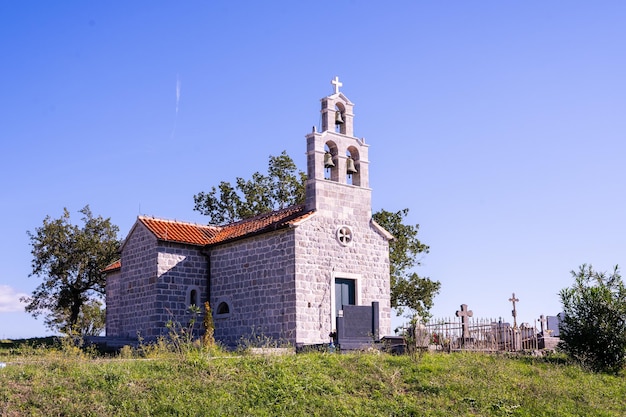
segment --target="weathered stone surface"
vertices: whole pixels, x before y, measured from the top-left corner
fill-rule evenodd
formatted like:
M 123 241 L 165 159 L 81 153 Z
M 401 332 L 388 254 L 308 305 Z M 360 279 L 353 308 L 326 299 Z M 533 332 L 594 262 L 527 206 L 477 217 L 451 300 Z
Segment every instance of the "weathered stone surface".
M 215 338 L 227 345 L 235 345 L 246 338 L 245 342 L 258 337 L 295 343 L 295 309 L 293 272 L 295 268 L 293 250 L 289 251 L 294 245 L 294 230 L 284 230 L 265 234 L 219 246 L 211 249 L 211 304 L 216 305 L 221 301 L 228 302 L 230 309 L 229 316 L 216 315 L 215 320 Z
M 192 316 L 188 312 L 190 291 L 196 289 L 198 303 L 206 299 L 208 266 L 205 256 L 200 252 L 200 248 L 158 241 L 142 224 L 138 222 L 125 241 L 122 253 L 122 267 L 120 273 L 107 277 L 107 335 L 115 337 L 135 337 L 152 338 L 167 334 L 166 323 L 170 320 L 186 325 Z

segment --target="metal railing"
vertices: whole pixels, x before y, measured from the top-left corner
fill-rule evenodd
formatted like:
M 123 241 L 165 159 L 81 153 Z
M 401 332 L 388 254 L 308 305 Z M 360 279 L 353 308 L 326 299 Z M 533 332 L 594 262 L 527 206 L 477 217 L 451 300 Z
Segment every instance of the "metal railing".
M 515 329 L 507 323 L 486 319 L 467 319 L 465 326 L 461 318 L 450 318 L 446 319 L 434 319 L 425 324 L 418 324 L 411 332 L 417 348 L 428 348 L 433 350 L 452 351 L 477 351 L 492 352 L 503 351 L 512 352 L 524 350 L 533 350 L 538 349 L 538 331 L 536 327 L 524 324 Z

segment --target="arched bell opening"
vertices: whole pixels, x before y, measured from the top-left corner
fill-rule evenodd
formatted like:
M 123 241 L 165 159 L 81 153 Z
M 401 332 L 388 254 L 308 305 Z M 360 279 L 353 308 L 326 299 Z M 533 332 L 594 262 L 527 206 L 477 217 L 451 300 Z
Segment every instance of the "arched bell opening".
M 360 186 L 359 161 L 359 153 L 356 148 L 351 146 L 347 149 L 346 154 L 346 183 L 352 185 Z
M 346 118 L 345 116 L 346 110 L 345 106 L 341 103 L 336 103 L 335 108 L 335 131 L 342 134 L 346 134 Z
M 324 175 L 326 179 L 334 181 L 338 181 L 339 176 L 338 173 L 338 159 L 337 161 L 338 150 L 337 146 L 334 142 L 330 141 L 324 145 L 325 154 L 324 155 Z

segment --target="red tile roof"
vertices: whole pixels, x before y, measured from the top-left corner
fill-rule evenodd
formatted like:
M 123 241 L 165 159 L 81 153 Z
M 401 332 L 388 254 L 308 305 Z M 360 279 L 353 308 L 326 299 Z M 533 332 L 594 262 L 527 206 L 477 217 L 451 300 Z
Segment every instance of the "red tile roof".
M 223 226 L 211 244 L 217 244 L 236 239 L 245 237 L 256 234 L 263 233 L 288 227 L 310 216 L 312 212 L 306 212 L 304 205 L 296 205 L 280 210 L 262 214 L 251 218 Z
M 247 219 L 222 226 L 209 226 L 169 220 L 158 219 L 142 216 L 138 217 L 140 221 L 160 240 L 201 246 L 218 244 L 233 240 L 288 227 L 310 216 L 312 212 L 307 212 L 302 204 L 263 214 Z
M 219 227 L 209 226 L 171 220 L 158 219 L 144 216 L 139 216 L 138 220 L 143 224 L 160 240 L 202 246 L 209 244 L 219 231 Z
M 172 220 L 159 219 L 143 216 L 138 216 L 138 221 L 145 225 L 149 231 L 155 235 L 159 240 L 200 246 L 207 246 L 219 244 L 234 240 L 289 227 L 311 216 L 314 211 L 306 211 L 304 205 L 295 205 L 284 209 L 263 214 L 237 222 L 221 226 L 202 225 Z M 121 268 L 121 261 L 119 260 L 105 267 L 104 272 L 113 272 Z
M 121 267 L 121 260 L 118 260 L 114 262 L 105 267 L 102 271 L 102 272 L 109 273 L 120 269 Z

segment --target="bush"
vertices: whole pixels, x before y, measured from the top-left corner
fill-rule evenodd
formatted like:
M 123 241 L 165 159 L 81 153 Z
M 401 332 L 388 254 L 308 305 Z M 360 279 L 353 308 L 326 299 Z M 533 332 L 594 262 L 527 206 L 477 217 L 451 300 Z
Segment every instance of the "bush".
M 591 265 L 582 265 L 578 272 L 572 271 L 575 282 L 572 287 L 561 290 L 559 294 L 563 305 L 564 315 L 561 325 L 560 332 L 561 341 L 560 346 L 569 356 L 584 366 L 594 371 L 616 373 L 623 369 L 626 362 L 626 290 L 617 265 L 610 275 L 594 271 Z

